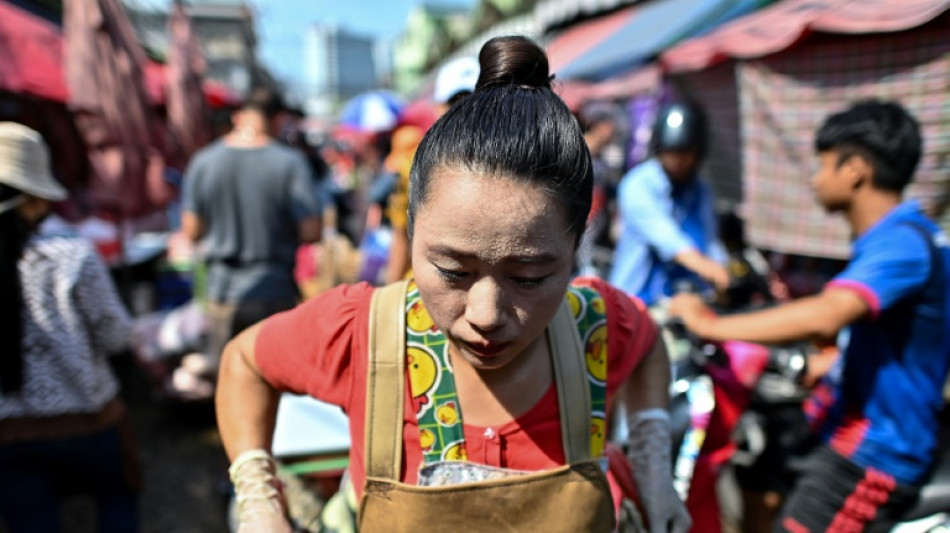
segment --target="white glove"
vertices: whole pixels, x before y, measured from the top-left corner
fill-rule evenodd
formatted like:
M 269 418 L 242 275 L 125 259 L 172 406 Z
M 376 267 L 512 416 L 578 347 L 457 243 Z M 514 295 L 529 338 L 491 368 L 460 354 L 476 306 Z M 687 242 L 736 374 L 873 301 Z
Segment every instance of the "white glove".
M 629 433 L 629 442 L 628 460 L 630 461 L 650 533 L 685 533 L 690 529 L 692 522 L 689 514 L 674 488 L 672 474 L 670 425 L 667 411 L 659 409 L 650 409 L 633 413 L 628 419 Z
M 238 525 L 237 533 L 293 533 L 293 529 L 288 521 L 282 485 L 276 475 L 276 464 L 272 456 L 264 450 L 251 450 L 242 453 L 234 461 L 229 469 L 230 478 L 235 487 Z

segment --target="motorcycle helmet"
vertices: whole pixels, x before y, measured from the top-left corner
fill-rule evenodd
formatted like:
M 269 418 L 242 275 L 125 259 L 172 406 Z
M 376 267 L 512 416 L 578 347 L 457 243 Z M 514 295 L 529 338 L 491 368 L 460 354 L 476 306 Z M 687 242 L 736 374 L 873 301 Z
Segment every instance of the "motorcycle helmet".
M 651 140 L 651 151 L 655 153 L 666 150 L 680 150 L 684 151 L 697 150 L 702 156 L 706 146 L 706 121 L 704 111 L 697 105 L 690 102 L 679 101 L 664 105 L 659 109 L 653 128 Z

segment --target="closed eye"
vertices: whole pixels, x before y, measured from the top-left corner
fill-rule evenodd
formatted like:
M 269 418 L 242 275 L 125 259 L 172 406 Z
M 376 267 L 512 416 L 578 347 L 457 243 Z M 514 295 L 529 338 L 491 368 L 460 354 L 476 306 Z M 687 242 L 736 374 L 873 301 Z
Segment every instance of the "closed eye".
M 517 277 L 511 279 L 519 285 L 525 288 L 532 288 L 540 286 L 549 276 L 543 276 L 541 277 L 531 278 Z
M 446 281 L 450 283 L 458 283 L 468 275 L 468 273 L 446 269 L 436 266 L 436 268 L 440 276 Z

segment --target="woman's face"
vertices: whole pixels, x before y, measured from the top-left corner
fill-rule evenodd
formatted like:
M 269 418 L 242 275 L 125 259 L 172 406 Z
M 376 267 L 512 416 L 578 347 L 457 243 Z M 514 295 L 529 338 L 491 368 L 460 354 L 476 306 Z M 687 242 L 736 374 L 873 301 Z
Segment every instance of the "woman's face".
M 421 296 L 436 326 L 446 335 L 455 356 L 459 356 L 478 370 L 501 369 L 512 361 L 542 335 L 564 298 L 574 262 L 574 233 L 569 231 L 564 209 L 537 186 L 502 177 L 442 167 L 433 171 L 427 200 L 415 214 L 412 247 L 412 267 Z
M 51 209 L 51 205 L 49 201 L 33 196 L 27 195 L 25 201 L 17 207 L 17 211 L 21 218 L 28 224 L 31 229 L 35 230 L 49 214 Z

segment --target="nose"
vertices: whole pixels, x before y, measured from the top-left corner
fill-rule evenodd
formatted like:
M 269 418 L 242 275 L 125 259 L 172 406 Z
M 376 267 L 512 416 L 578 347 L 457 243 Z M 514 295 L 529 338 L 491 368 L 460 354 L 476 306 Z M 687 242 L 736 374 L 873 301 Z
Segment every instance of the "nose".
M 468 291 L 465 312 L 465 319 L 476 331 L 485 332 L 496 329 L 504 325 L 506 316 L 505 309 L 505 296 L 500 285 L 490 278 L 486 277 L 475 282 Z

